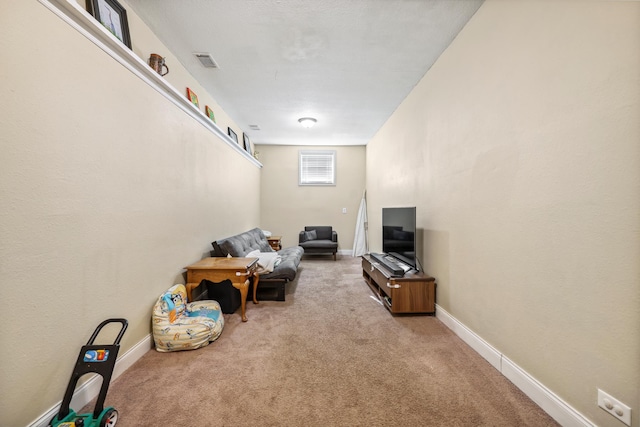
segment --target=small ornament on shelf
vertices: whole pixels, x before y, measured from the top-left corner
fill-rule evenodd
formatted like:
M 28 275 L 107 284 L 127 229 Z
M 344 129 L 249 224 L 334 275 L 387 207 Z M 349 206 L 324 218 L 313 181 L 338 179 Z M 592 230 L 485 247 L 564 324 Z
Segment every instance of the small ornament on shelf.
M 206 114 L 215 124 L 216 122 L 216 121 L 214 113 L 212 109 L 207 105 L 206 104 L 205 109 Z
M 151 67 L 153 69 L 161 76 L 163 76 L 169 73 L 169 69 L 166 63 L 165 58 L 158 54 L 152 53 L 149 58 L 148 63 Z M 163 70 L 165 67 L 166 71 Z
M 190 101 L 197 107 L 199 108 L 199 104 L 197 95 L 189 88 L 187 86 L 187 96 Z

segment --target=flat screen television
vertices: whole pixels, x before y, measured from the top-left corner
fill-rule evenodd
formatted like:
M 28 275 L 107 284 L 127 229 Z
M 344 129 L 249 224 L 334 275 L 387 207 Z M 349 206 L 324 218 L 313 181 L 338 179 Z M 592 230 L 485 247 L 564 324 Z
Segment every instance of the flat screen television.
M 382 229 L 383 243 L 382 241 L 383 252 L 395 258 L 408 265 L 415 270 L 419 270 L 416 255 L 416 207 L 387 207 L 382 209 Z

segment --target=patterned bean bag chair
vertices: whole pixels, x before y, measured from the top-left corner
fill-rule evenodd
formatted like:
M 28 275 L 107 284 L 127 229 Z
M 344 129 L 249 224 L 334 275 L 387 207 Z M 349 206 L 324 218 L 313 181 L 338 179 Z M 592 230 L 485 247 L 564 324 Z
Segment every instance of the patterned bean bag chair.
M 220 335 L 224 326 L 224 318 L 220 306 L 217 301 L 209 300 L 199 301 L 188 303 L 185 286 L 178 283 L 162 294 L 158 299 L 154 307 L 152 317 L 152 327 L 156 350 L 160 352 L 191 350 L 206 346 L 217 339 Z

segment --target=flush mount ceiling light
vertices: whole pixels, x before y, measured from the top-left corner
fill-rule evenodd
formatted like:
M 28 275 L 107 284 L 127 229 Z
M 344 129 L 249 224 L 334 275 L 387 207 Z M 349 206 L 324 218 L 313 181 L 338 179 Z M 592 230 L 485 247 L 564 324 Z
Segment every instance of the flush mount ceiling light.
M 318 121 L 314 118 L 308 117 L 304 117 L 299 119 L 298 120 L 298 121 L 302 126 L 306 128 L 310 128 L 314 126 L 317 122 Z

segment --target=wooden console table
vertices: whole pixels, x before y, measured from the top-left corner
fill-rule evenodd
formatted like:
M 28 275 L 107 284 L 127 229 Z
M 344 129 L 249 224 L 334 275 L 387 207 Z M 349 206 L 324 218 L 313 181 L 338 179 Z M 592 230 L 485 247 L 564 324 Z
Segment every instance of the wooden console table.
M 249 279 L 253 276 L 255 279 L 253 290 L 253 302 L 257 305 L 256 291 L 259 280 L 259 275 L 256 270 L 258 266 L 258 258 L 239 258 L 209 257 L 195 263 L 186 267 L 187 271 L 187 281 L 186 288 L 188 300 L 192 299 L 191 293 L 192 289 L 198 286 L 202 280 L 206 279 L 214 282 L 220 282 L 227 279 L 231 280 L 233 286 L 240 291 L 241 297 L 241 314 L 243 323 L 247 321 L 246 312 L 246 299 L 250 282 Z
M 381 265 L 365 254 L 362 259 L 363 276 L 366 282 L 378 296 L 388 310 L 392 313 L 435 313 L 435 278 L 421 272 L 407 273 L 402 277 L 394 277 Z

